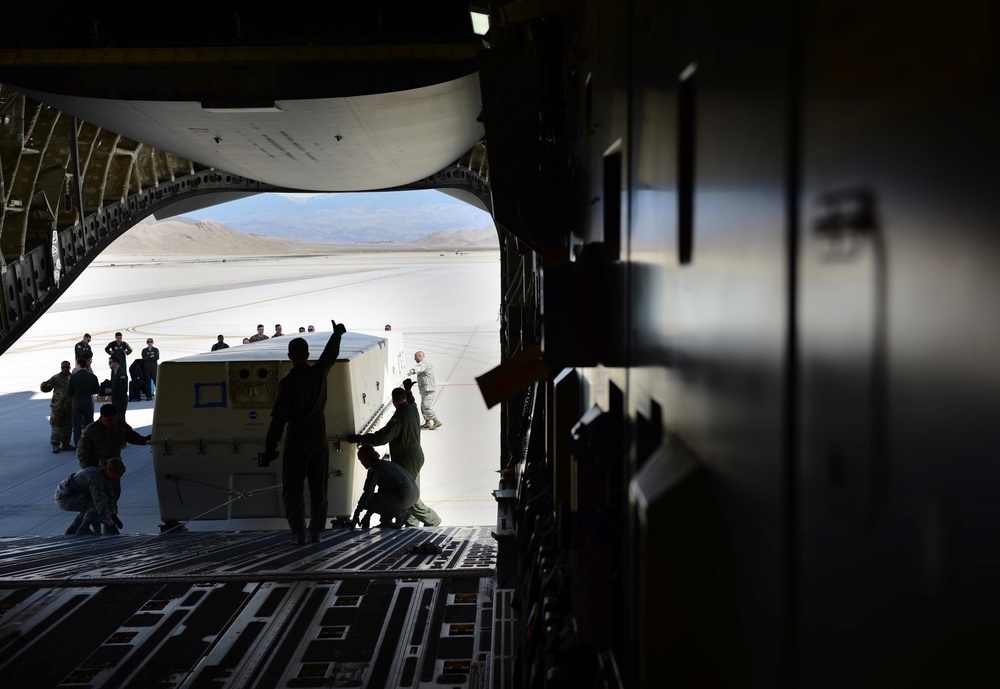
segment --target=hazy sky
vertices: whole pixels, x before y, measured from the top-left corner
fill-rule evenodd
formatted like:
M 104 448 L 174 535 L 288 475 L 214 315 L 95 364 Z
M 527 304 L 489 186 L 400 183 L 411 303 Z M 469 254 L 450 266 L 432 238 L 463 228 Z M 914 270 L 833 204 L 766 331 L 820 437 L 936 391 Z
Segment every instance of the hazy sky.
M 217 223 L 244 233 L 280 237 L 294 236 L 304 241 L 333 241 L 345 243 L 379 241 L 412 241 L 436 232 L 476 231 L 495 228 L 491 216 L 476 206 L 435 190 L 421 191 L 296 194 L 266 193 L 184 214 L 189 218 Z

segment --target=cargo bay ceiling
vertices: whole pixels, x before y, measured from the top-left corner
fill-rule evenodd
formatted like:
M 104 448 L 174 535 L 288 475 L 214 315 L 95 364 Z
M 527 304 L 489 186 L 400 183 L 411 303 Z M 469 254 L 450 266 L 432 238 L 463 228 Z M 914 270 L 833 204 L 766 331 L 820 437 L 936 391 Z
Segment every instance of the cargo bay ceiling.
M 111 2 L 90 8 L 83 3 L 24 4 L 7 9 L 0 37 L 0 191 L 4 202 L 0 228 L 0 275 L 3 285 L 0 318 L 0 354 L 8 348 L 112 241 L 147 215 L 169 216 L 264 191 L 339 192 L 435 188 L 492 211 L 478 58 L 487 45 L 475 31 L 468 2 L 315 4 L 295 1 L 257 11 L 236 3 L 220 3 L 138 15 L 134 4 Z

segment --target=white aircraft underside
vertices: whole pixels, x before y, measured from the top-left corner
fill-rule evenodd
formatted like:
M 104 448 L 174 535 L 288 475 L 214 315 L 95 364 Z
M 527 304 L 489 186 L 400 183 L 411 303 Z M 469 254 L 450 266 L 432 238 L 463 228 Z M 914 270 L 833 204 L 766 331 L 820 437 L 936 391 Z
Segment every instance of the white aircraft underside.
M 24 90 L 29 96 L 79 118 L 190 160 L 277 186 L 314 191 L 360 191 L 391 188 L 411 183 L 436 173 L 457 160 L 485 135 L 482 124 L 477 120 L 482 106 L 477 72 L 448 82 L 408 90 L 360 96 L 275 101 L 267 105 L 248 108 L 215 108 L 196 101 L 153 101 L 104 99 Z

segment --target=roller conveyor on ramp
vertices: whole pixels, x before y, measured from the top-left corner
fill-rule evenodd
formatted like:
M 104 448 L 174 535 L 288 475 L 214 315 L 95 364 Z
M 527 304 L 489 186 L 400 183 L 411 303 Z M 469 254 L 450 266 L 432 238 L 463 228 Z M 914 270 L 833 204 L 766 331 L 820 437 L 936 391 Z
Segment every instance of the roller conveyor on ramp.
M 320 544 L 291 546 L 287 532 L 225 532 L 89 537 L 0 538 L 0 685 L 7 687 L 469 687 L 502 686 L 510 667 L 506 651 L 494 658 L 494 637 L 500 644 L 509 634 L 508 611 L 493 615 L 497 600 L 507 598 L 495 588 L 496 548 L 488 527 L 439 527 L 418 529 L 325 532 Z

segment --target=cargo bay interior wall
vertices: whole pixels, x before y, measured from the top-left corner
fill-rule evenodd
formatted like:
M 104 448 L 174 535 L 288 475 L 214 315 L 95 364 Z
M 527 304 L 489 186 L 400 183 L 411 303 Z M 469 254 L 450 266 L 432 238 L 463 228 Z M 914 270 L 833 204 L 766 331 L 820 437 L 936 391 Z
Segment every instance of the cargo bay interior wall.
M 514 581 L 523 625 L 521 668 L 526 686 L 987 686 L 997 684 L 998 596 L 997 441 L 990 429 L 1000 400 L 997 196 L 997 21 L 987 2 L 964 2 L 935 14 L 898 2 L 735 3 L 637 2 L 589 3 L 495 27 L 481 69 L 496 221 L 519 238 L 508 243 L 509 352 L 540 343 L 550 374 L 507 408 L 507 462 L 522 464 Z

